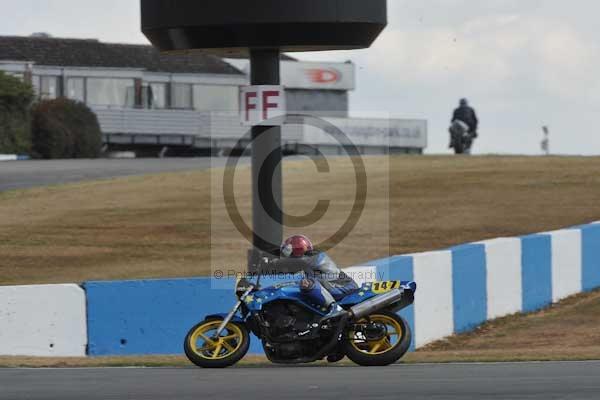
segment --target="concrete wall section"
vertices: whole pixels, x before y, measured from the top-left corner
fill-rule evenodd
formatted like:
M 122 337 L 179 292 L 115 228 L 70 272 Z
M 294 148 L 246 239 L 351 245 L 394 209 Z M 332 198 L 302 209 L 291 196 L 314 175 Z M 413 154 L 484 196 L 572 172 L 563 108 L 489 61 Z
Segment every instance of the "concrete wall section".
M 530 235 L 522 238 L 522 269 L 523 291 L 522 297 L 523 301 L 523 312 L 529 312 L 536 311 L 550 305 L 552 301 L 552 248 L 550 235 Z
M 471 244 L 452 248 L 452 267 L 454 326 L 456 334 L 469 331 L 487 320 L 487 278 L 485 248 L 483 244 Z
M 486 257 L 487 279 L 487 318 L 492 319 L 516 313 L 521 311 L 522 304 L 521 253 L 521 240 L 516 238 L 504 238 L 482 242 L 485 247 Z
M 89 355 L 177 354 L 183 353 L 183 342 L 188 330 L 204 319 L 205 315 L 228 312 L 235 302 L 233 291 L 234 281 L 230 280 L 230 290 L 216 290 L 211 287 L 211 279 L 189 279 L 109 282 L 91 282 L 85 284 L 88 306 Z
M 372 264 L 376 267 L 376 275 L 378 281 L 385 281 L 389 280 L 394 281 L 414 281 L 414 258 L 409 256 L 398 256 L 376 261 Z M 414 305 L 412 305 L 402 310 L 398 313 L 407 321 L 410 326 L 413 335 L 413 339 L 417 336 L 417 331 L 415 321 L 415 309 Z M 415 340 L 413 340 L 411 344 L 411 350 L 415 350 Z
M 452 253 L 448 251 L 435 252 L 412 255 L 413 261 L 414 280 L 418 286 L 414 303 L 415 333 L 414 339 L 416 347 L 421 347 L 436 340 L 454 334 L 453 304 Z
M 86 320 L 85 293 L 78 285 L 37 285 L 35 286 L 22 286 L 0 287 L 0 355 L 54 357 L 85 356 L 87 339 Z
M 581 229 L 582 235 L 582 286 L 584 291 L 589 291 L 600 288 L 600 224 L 592 224 Z
M 561 230 L 548 233 L 551 237 L 552 281 L 552 301 L 557 302 L 565 298 L 578 293 L 582 292 L 582 253 L 581 230 L 575 229 L 569 230 Z

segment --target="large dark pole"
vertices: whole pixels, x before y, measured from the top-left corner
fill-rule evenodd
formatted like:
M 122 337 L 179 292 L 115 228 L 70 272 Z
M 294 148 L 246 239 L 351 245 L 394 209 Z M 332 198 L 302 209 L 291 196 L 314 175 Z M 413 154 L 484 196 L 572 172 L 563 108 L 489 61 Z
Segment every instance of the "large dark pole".
M 253 216 L 253 245 L 255 251 L 274 253 L 282 241 L 283 232 L 282 223 L 282 167 L 281 126 L 253 126 L 252 131 L 252 140 Z M 251 49 L 250 53 L 251 73 L 251 85 L 280 85 L 280 51 L 276 49 Z

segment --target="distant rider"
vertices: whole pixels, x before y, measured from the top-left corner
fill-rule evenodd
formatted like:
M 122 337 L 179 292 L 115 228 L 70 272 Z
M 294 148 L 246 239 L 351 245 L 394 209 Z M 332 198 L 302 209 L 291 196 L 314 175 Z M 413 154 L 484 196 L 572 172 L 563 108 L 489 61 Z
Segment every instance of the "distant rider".
M 473 108 L 469 106 L 469 102 L 466 98 L 460 99 L 459 107 L 455 109 L 451 121 L 452 125 L 463 123 L 468 127 L 468 132 L 472 141 L 478 137 L 478 129 L 479 121 L 476 112 Z M 454 143 L 451 142 L 450 147 L 454 147 Z
M 327 313 L 323 319 L 330 319 L 338 317 L 347 312 L 336 303 L 359 288 L 356 282 L 342 271 L 338 267 L 326 253 L 315 251 L 312 242 L 305 235 L 295 235 L 284 241 L 281 247 L 281 257 L 283 261 L 296 263 L 304 269 L 305 276 L 300 283 L 301 289 L 309 303 Z

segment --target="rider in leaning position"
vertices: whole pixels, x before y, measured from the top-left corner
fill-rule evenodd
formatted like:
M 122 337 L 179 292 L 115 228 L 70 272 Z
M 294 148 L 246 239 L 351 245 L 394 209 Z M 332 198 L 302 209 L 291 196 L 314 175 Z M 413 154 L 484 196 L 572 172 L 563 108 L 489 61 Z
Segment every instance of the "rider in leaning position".
M 281 259 L 283 263 L 291 262 L 303 267 L 305 277 L 300 281 L 300 287 L 303 294 L 308 301 L 327 313 L 323 319 L 332 319 L 348 313 L 336 303 L 359 288 L 354 280 L 338 268 L 331 258 L 324 252 L 315 251 L 312 242 L 304 235 L 295 235 L 284 241 L 281 247 Z

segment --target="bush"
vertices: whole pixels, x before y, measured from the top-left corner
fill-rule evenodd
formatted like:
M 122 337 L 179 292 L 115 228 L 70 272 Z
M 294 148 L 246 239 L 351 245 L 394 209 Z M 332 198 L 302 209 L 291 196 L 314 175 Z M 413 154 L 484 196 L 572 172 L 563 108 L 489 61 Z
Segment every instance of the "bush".
M 63 158 L 95 158 L 99 156 L 102 144 L 102 133 L 95 113 L 84 104 L 64 98 L 42 101 L 34 107 L 32 115 L 32 131 L 33 149 L 37 156 L 48 159 Z
M 8 75 L 0 71 L 0 154 L 21 154 L 29 152 L 31 147 L 30 118 L 30 106 L 34 98 L 34 93 L 31 85 L 23 82 L 19 79 Z

